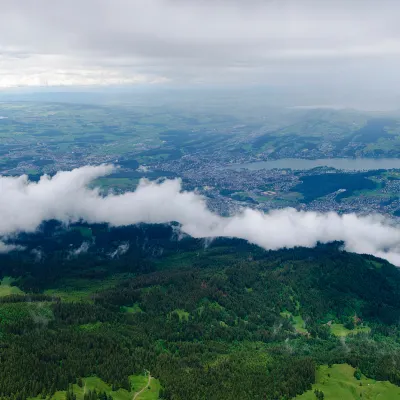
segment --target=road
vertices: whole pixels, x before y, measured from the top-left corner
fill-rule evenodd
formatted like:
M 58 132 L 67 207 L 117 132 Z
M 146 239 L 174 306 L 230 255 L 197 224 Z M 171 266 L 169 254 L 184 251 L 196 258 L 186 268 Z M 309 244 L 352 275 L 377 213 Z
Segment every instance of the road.
M 135 394 L 132 399 L 132 400 L 136 400 L 138 396 L 144 392 L 150 385 L 151 379 L 152 378 L 150 372 L 148 371 L 147 370 L 148 374 L 148 381 L 146 386 L 142 388 L 139 392 L 135 393 Z

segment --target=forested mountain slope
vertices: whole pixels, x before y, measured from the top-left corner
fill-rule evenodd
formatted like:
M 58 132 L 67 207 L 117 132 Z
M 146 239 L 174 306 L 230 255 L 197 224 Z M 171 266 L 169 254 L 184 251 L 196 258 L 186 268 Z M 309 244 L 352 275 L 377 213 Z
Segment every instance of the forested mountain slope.
M 400 310 L 400 271 L 382 259 L 342 252 L 339 243 L 318 246 L 313 249 L 300 248 L 269 252 L 239 240 L 217 239 L 210 243 L 181 236 L 175 227 L 159 225 L 112 228 L 102 225 L 74 225 L 66 227 L 53 221 L 43 225 L 39 233 L 19 236 L 19 243 L 26 250 L 0 255 L 2 282 L 0 286 L 0 394 L 6 399 L 49 396 L 95 375 L 111 388 L 107 395 L 117 399 L 134 392 L 131 376 L 147 371 L 162 384 L 158 396 L 165 399 L 283 399 L 294 397 L 309 390 L 315 382 L 318 365 L 349 364 L 369 378 L 400 384 L 400 331 L 398 325 Z

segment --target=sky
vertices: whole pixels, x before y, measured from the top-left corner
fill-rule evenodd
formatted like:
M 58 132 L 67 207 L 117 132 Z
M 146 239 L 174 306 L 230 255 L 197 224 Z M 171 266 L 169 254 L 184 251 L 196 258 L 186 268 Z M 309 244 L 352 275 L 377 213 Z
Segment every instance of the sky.
M 226 217 L 221 217 L 208 209 L 205 198 L 194 192 L 183 191 L 180 179 L 159 182 L 142 180 L 134 192 L 102 195 L 98 188 L 91 189 L 87 186 L 98 178 L 112 173 L 115 169 L 111 164 L 99 166 L 86 166 L 69 171 L 59 172 L 52 177 L 46 175 L 42 176 L 39 182 L 30 182 L 27 176 L 14 177 L 0 176 L 0 253 L 22 249 L 11 244 L 14 236 L 21 232 L 34 232 L 43 221 L 54 219 L 67 223 L 81 221 L 92 223 L 107 223 L 113 226 L 122 226 L 141 223 L 163 223 L 178 222 L 182 232 L 196 238 L 234 237 L 244 239 L 265 249 L 272 250 L 299 246 L 314 247 L 318 242 L 325 243 L 342 240 L 345 250 L 362 254 L 371 254 L 389 261 L 400 267 L 400 227 L 387 218 L 378 215 L 360 216 L 353 214 L 339 215 L 333 212 L 325 213 L 297 211 L 291 208 L 276 210 L 266 213 L 244 207 L 239 213 Z M 115 257 L 129 250 L 129 243 L 123 243 L 110 257 Z M 90 243 L 83 244 L 73 252 L 75 256 L 88 250 Z
M 399 70 L 400 66 L 400 2 L 393 0 L 159 0 L 2 0 L 0 16 L 0 88 L 23 86 L 164 84 L 175 85 L 260 85 L 297 88 L 295 90 L 310 90 L 327 91 L 335 98 L 343 98 L 357 90 L 364 96 L 396 99 L 400 88 Z

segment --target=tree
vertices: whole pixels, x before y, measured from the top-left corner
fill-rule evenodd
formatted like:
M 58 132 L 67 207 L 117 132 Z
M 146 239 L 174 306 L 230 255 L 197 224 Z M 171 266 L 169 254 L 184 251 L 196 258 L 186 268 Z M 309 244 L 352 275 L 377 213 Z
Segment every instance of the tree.
M 359 368 L 357 368 L 354 372 L 354 376 L 357 380 L 361 380 L 362 375 L 361 372 Z
M 324 393 L 321 391 L 317 389 L 315 389 L 314 393 L 316 397 L 317 400 L 324 400 Z
M 73 390 L 72 386 L 68 388 L 66 392 L 66 400 L 76 400 L 76 395 L 73 391 Z

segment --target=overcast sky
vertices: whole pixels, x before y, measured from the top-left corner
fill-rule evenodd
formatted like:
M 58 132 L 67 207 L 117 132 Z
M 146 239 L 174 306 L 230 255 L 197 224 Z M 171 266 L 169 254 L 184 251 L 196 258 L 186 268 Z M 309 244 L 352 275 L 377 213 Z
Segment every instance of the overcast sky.
M 382 96 L 388 93 L 396 94 L 400 89 L 399 71 L 400 67 L 400 2 L 395 0 L 262 0 L 71 0 L 65 1 L 43 0 L 0 0 L 0 87 L 27 85 L 150 83 L 186 84 L 190 83 L 257 84 L 313 87 L 344 93 L 351 90 L 363 88 L 366 94 Z

